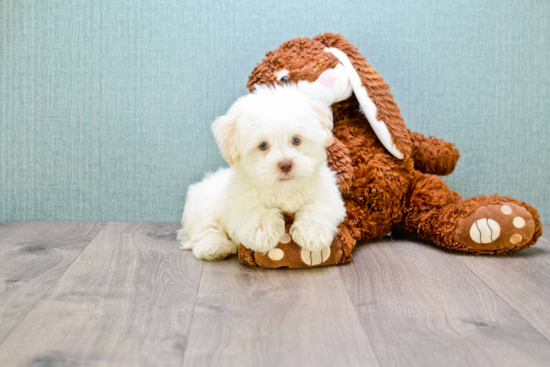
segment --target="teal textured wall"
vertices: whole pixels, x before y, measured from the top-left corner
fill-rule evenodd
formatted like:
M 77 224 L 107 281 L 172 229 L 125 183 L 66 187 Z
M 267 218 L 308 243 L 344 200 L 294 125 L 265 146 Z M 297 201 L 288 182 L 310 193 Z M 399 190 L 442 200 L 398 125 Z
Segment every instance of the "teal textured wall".
M 538 208 L 547 224 L 550 220 L 550 1 L 535 0 L 517 1 L 505 0 L 468 1 L 460 0 L 342 1 L 324 0 L 232 1 L 148 0 L 59 1 L 1 0 L 0 5 L 0 186 L 0 220 L 78 220 L 179 221 L 188 185 L 224 164 L 208 128 L 216 116 L 224 113 L 236 98 L 246 93 L 247 76 L 267 51 L 294 37 L 314 36 L 325 31 L 340 32 L 356 45 L 390 85 L 410 129 L 456 142 L 462 155 L 455 173 L 445 180 L 463 196 L 498 193 L 529 202 Z

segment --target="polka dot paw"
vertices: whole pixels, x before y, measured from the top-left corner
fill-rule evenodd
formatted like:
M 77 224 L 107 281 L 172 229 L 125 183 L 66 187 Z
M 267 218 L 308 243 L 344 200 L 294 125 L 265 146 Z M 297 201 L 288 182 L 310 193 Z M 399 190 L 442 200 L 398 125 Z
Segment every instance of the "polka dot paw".
M 252 262 L 256 265 L 267 268 L 309 268 L 321 266 L 333 265 L 339 263 L 343 256 L 342 243 L 338 236 L 334 238 L 331 246 L 326 246 L 320 252 L 316 252 L 303 248 L 296 243 L 289 232 L 291 225 L 287 223 L 284 235 L 280 237 L 279 244 L 275 248 L 265 253 L 252 251 L 241 246 L 239 250 L 240 256 L 243 255 L 248 260 L 244 261 L 249 264 Z
M 469 216 L 460 220 L 456 229 L 455 235 L 455 239 L 459 244 L 472 251 L 482 253 L 506 253 L 518 250 L 532 244 L 535 227 L 535 222 L 532 215 L 523 207 L 514 203 L 505 203 L 497 205 L 487 205 L 479 208 Z

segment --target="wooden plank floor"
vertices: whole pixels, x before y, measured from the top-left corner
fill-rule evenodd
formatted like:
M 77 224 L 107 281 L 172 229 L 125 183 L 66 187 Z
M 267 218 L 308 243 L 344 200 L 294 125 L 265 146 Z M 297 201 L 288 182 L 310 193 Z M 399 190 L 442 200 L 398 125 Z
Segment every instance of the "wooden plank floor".
M 219 262 L 200 262 L 189 252 L 180 252 L 175 236 L 177 223 L 21 222 L 7 222 L 0 225 L 0 366 L 417 366 L 550 366 L 550 242 L 548 233 L 534 247 L 509 256 L 472 256 L 451 252 L 409 235 L 399 228 L 392 239 L 381 239 L 358 245 L 350 265 L 306 270 L 273 270 L 244 267 L 235 256 Z M 550 232 L 550 225 L 544 225 L 545 234 Z

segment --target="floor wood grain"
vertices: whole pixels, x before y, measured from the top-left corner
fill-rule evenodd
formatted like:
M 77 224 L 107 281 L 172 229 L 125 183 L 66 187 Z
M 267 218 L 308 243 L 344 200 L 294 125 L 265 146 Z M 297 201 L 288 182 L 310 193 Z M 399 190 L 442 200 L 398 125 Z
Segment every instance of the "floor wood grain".
M 461 255 L 457 260 L 468 267 L 487 285 L 492 289 L 550 341 L 550 240 L 541 237 L 536 246 L 502 258 L 494 258 L 487 256 L 470 258 Z M 550 225 L 544 225 L 545 233 L 550 233 Z
M 234 258 L 219 262 L 205 264 L 198 294 L 188 348 L 185 353 L 184 366 L 379 366 L 367 336 L 355 314 L 353 307 L 337 272 L 330 268 L 310 270 L 306 272 L 298 270 L 276 270 L 244 267 Z
M 339 269 L 361 321 L 369 333 L 373 348 L 382 365 L 397 366 L 546 366 L 550 361 L 550 341 L 458 259 L 458 255 L 398 231 L 394 235 L 394 240 L 382 239 L 361 246 L 355 250 L 353 264 Z M 474 262 L 476 256 L 464 256 Z
M 180 366 L 185 347 L 201 270 L 203 264 L 177 248 L 175 238 L 176 224 L 150 223 L 139 224 L 121 223 L 109 223 L 97 236 L 36 306 L 0 346 L 0 366 L 54 365 L 173 366 Z
M 175 234 L 178 223 L 7 222 L 0 225 L 0 366 L 281 366 L 550 366 L 550 235 L 550 225 L 544 226 L 544 236 L 535 247 L 510 256 L 471 256 L 448 251 L 397 230 L 393 240 L 382 239 L 359 245 L 350 265 L 306 270 L 272 270 L 244 267 L 234 257 L 218 262 L 202 262 L 179 250 Z
M 66 270 L 88 244 L 98 233 L 105 223 L 91 222 L 10 222 L 0 225 L 0 343 L 6 338 L 13 329 L 27 314 L 52 285 Z

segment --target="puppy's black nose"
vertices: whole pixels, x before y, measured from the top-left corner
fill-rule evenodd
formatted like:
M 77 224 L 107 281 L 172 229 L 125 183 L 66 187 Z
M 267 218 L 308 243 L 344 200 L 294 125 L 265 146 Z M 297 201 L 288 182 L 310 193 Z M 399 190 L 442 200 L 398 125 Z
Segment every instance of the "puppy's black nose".
M 292 167 L 293 163 L 291 161 L 287 160 L 283 161 L 281 161 L 278 165 L 282 172 L 287 173 L 292 169 Z

